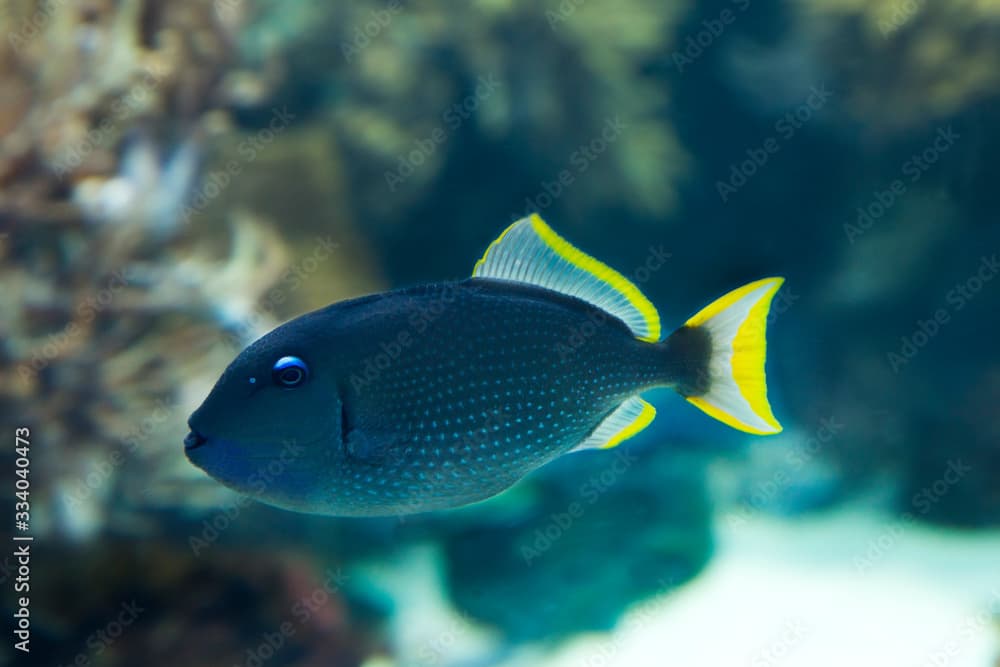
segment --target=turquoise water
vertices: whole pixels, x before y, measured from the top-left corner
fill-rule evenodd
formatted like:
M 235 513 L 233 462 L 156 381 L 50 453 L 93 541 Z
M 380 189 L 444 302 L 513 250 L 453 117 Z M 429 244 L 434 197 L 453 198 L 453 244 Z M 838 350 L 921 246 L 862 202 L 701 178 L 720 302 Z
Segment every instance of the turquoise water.
M 4 507 L 13 539 L 0 562 L 4 610 L 13 625 L 0 660 L 15 665 L 519 665 L 995 665 L 1000 658 L 1000 357 L 996 352 L 1000 219 L 996 197 L 1000 28 L 997 3 L 685 1 L 279 2 L 275 0 L 135 0 L 92 4 L 4 0 L 0 19 L 0 422 L 6 430 Z M 626 275 L 657 306 L 666 332 L 730 289 L 770 275 L 787 278 L 768 316 L 768 393 L 785 432 L 767 439 L 739 433 L 709 418 L 666 389 L 644 395 L 659 412 L 653 425 L 615 449 L 562 456 L 495 498 L 456 510 L 371 519 L 324 517 L 281 511 L 226 490 L 184 457 L 188 418 L 238 351 L 284 321 L 332 302 L 397 287 L 466 278 L 490 242 L 511 222 L 535 211 L 575 245 Z M 266 486 L 286 472 L 279 466 L 259 471 Z

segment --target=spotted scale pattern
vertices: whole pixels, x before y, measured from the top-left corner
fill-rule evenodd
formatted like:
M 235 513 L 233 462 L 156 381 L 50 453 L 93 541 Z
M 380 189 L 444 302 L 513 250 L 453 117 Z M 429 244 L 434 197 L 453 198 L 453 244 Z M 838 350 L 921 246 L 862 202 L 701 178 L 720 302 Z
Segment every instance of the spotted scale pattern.
M 624 399 L 650 387 L 666 383 L 661 346 L 637 341 L 622 323 L 583 301 L 541 288 L 504 281 L 473 279 L 386 293 L 375 298 L 331 306 L 313 316 L 327 324 L 329 349 L 337 351 L 342 416 L 340 450 L 330 463 L 322 498 L 312 499 L 330 513 L 362 515 L 412 512 L 459 506 L 494 495 L 538 467 L 567 452 L 584 440 Z

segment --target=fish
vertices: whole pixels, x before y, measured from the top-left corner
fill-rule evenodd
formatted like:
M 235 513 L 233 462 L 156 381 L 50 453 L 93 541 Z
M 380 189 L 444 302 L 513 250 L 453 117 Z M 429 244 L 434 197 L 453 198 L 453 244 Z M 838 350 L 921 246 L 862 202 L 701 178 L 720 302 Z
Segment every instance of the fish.
M 545 464 L 575 451 L 614 448 L 649 426 L 657 410 L 640 395 L 653 388 L 670 387 L 708 415 L 740 431 L 766 436 L 783 430 L 768 402 L 765 376 L 766 332 L 771 301 L 785 279 L 776 276 L 748 283 L 715 300 L 664 338 L 657 310 L 631 280 L 562 239 L 537 213 L 514 222 L 490 245 L 468 279 L 412 286 L 340 302 L 292 319 L 252 343 L 233 360 L 189 420 L 185 456 L 220 483 L 264 503 L 293 511 L 336 516 L 392 516 L 457 508 L 495 496 Z

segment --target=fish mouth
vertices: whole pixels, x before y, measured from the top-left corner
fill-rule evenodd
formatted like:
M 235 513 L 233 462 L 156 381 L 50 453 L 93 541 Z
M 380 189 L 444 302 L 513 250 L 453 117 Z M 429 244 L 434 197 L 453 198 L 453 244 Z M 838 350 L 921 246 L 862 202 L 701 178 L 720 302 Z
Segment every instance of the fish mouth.
M 184 439 L 185 452 L 189 452 L 205 445 L 209 441 L 206 437 L 196 431 L 192 430 Z

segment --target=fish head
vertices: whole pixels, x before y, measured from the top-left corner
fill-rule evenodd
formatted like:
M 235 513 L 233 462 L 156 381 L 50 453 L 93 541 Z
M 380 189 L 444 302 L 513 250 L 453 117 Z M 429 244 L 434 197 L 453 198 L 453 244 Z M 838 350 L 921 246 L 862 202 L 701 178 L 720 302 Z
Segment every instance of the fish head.
M 293 322 L 275 330 L 249 346 L 227 367 L 203 403 L 188 419 L 190 431 L 184 442 L 186 456 L 195 465 L 226 486 L 263 502 L 291 509 L 301 509 L 326 487 L 323 471 L 335 471 L 343 450 L 341 440 L 341 404 L 338 390 L 336 358 L 315 352 L 325 347 L 298 329 Z

